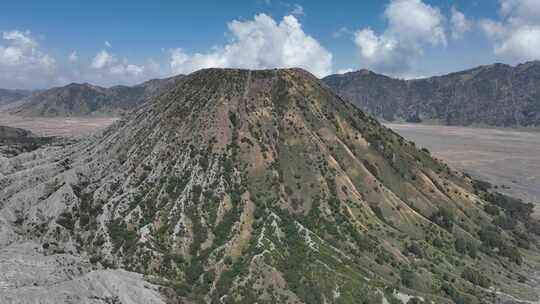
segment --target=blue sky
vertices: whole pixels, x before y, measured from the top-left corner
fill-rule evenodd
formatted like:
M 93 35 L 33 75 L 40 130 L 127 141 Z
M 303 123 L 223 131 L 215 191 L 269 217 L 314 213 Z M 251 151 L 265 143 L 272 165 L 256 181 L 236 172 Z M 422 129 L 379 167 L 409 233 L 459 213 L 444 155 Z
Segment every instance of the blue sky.
M 3 3 L 0 19 L 0 87 L 36 89 L 74 82 L 89 82 L 101 85 L 133 84 L 152 78 L 191 72 L 196 69 L 215 66 L 220 67 L 262 68 L 300 66 L 319 76 L 364 68 L 402 78 L 430 76 L 495 62 L 516 63 L 540 58 L 540 0 L 406 0 L 304 1 L 300 0 L 184 1 L 64 1 L 17 0 Z

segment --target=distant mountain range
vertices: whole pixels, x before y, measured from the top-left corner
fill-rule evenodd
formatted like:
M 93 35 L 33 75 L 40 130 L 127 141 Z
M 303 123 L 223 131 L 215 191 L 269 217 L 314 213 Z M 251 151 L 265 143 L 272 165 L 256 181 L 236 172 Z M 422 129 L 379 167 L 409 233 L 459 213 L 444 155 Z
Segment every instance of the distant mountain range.
M 29 91 L 20 90 L 16 90 L 0 89 L 0 106 L 3 105 L 22 99 L 27 96 L 31 94 L 31 92 Z
M 171 78 L 150 80 L 139 85 L 133 86 L 116 86 L 108 88 L 96 86 L 86 83 L 82 84 L 74 83 L 64 86 L 36 92 L 20 100 L 21 105 L 11 110 L 12 114 L 24 116 L 43 116 L 47 117 L 64 116 L 77 116 L 100 115 L 108 116 L 112 115 L 116 116 L 134 108 L 149 98 L 156 96 L 169 89 L 175 82 L 184 76 L 180 75 Z
M 540 62 L 536 61 L 514 66 L 499 64 L 483 66 L 442 76 L 411 80 L 396 79 L 366 70 L 325 77 L 322 81 L 344 98 L 378 118 L 390 121 L 406 121 L 413 122 L 430 121 L 450 125 L 530 126 L 540 126 Z M 53 117 L 58 116 L 86 116 L 90 115 L 117 116 L 136 107 L 146 100 L 170 89 L 177 80 L 184 76 L 180 75 L 172 78 L 151 80 L 135 86 L 117 86 L 105 88 L 88 84 L 73 83 L 66 86 L 31 93 L 24 91 L 0 89 L 0 105 L 19 100 L 21 105 L 12 108 L 11 113 L 16 115 Z
M 377 117 L 390 121 L 403 120 L 414 122 L 429 120 L 449 125 L 468 125 L 479 124 L 495 126 L 540 126 L 540 60 L 514 66 L 499 64 L 487 65 L 456 73 L 423 79 L 409 80 L 395 79 L 366 70 L 337 75 L 328 76 L 322 80 L 344 98 Z

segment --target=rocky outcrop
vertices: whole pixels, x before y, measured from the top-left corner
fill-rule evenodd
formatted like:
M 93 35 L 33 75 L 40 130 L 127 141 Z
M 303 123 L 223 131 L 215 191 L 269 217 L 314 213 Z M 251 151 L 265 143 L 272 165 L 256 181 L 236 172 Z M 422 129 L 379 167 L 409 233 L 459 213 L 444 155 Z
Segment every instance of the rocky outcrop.
M 143 275 L 122 270 L 104 269 L 90 263 L 87 259 L 72 253 L 54 253 L 50 250 L 53 245 L 48 243 L 38 244 L 31 242 L 20 242 L 0 249 L 0 265 L 3 269 L 0 273 L 0 302 L 7 304 L 32 304 L 36 303 L 45 304 L 75 303 L 88 304 L 165 304 L 158 287 L 144 280 Z

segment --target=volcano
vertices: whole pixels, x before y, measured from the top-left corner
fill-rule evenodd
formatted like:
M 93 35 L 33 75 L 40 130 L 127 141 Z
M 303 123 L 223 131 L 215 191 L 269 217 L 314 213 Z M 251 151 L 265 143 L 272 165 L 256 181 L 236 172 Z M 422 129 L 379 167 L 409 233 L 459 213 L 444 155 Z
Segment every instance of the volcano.
M 101 296 L 90 293 L 86 284 L 96 284 L 96 275 L 121 287 L 108 289 L 104 298 L 131 303 L 302 303 L 494 303 L 502 293 L 529 300 L 536 296 L 526 273 L 540 262 L 536 245 L 538 226 L 530 217 L 532 206 L 490 191 L 490 186 L 457 172 L 382 125 L 335 94 L 310 73 L 300 69 L 264 70 L 206 69 L 179 79 L 172 89 L 143 104 L 100 135 L 61 147 L 50 147 L 0 160 L 0 258 L 0 265 L 15 265 L 12 251 L 29 260 L 28 246 L 33 247 L 32 259 L 69 258 L 73 261 L 61 269 L 76 278 L 92 278 L 77 281 L 75 290 L 57 285 L 53 301 L 45 281 L 17 277 L 20 285 L 7 287 L 5 299 L 24 299 L 30 291 L 47 303 L 71 298 L 84 288 L 82 300 Z M 124 301 L 129 288 L 110 278 L 129 276 L 151 286 L 148 292 Z M 0 283 L 7 280 L 8 274 L 0 274 Z M 82 265 L 76 272 L 68 265 Z

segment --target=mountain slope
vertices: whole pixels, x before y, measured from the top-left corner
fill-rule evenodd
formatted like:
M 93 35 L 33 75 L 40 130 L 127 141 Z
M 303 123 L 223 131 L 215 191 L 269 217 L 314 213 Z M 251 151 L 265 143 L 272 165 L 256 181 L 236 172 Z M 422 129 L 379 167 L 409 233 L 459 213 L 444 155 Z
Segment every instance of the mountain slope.
M 0 157 L 13 156 L 17 155 L 24 152 L 34 151 L 44 145 L 52 142 L 54 138 L 46 137 L 39 137 L 27 130 L 18 128 L 14 128 L 5 126 L 0 126 Z
M 19 100 L 22 99 L 30 94 L 29 92 L 20 90 L 13 90 L 1 89 L 0 87 L 0 105 L 3 105 L 11 103 Z
M 540 62 L 536 61 L 519 65 L 515 67 L 499 64 L 484 66 L 465 71 L 442 76 L 413 80 L 402 80 L 394 79 L 365 70 L 341 75 L 332 75 L 322 80 L 342 96 L 372 114 L 390 121 L 398 119 L 414 121 L 425 120 L 434 120 L 451 125 L 462 125 L 481 124 L 497 126 L 533 126 L 540 125 Z
M 151 80 L 136 86 L 116 86 L 109 88 L 105 88 L 88 84 L 81 84 L 73 83 L 63 87 L 59 87 L 35 93 L 25 99 L 21 106 L 11 110 L 11 114 L 26 116 L 75 116 L 98 115 L 111 115 L 115 116 L 121 114 L 134 108 L 148 99 L 156 96 L 163 92 L 168 90 L 175 81 L 182 77 L 181 75 L 169 78 Z
M 47 244 L 45 251 L 79 253 L 97 267 L 118 267 L 145 274 L 149 280 L 162 286 L 162 294 L 171 302 L 186 303 L 366 303 L 404 303 L 413 295 L 435 303 L 494 303 L 496 295 L 487 286 L 518 297 L 536 298 L 531 282 L 519 282 L 539 261 L 530 206 L 487 192 L 486 186 L 455 172 L 335 95 L 312 75 L 300 69 L 257 71 L 212 69 L 196 72 L 176 82 L 172 90 L 145 104 L 100 136 L 60 149 L 34 152 L 1 162 L 0 249 L 13 246 L 21 239 Z

